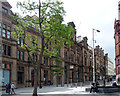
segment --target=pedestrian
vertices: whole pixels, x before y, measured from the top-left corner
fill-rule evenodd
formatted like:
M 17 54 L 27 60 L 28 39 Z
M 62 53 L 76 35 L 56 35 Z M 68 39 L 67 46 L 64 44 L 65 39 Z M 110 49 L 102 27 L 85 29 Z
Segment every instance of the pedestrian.
M 98 92 L 98 84 L 94 81 L 92 84 L 90 91 L 91 94 L 92 90 L 94 92 Z
M 8 84 L 6 84 L 6 93 L 8 93 Z
M 46 84 L 46 78 L 44 78 L 44 84 Z
M 15 95 L 15 87 L 14 83 L 12 83 L 11 88 L 11 94 L 14 93 Z
M 8 94 L 10 94 L 11 90 L 11 84 L 9 82 L 8 87 Z
M 50 86 L 51 85 L 51 81 L 49 79 L 48 81 L 48 85 Z

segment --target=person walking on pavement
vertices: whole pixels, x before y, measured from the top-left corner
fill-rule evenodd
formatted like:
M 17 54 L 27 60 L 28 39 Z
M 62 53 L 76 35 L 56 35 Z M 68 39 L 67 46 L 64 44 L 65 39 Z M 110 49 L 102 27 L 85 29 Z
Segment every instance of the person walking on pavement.
M 92 91 L 97 92 L 98 92 L 98 84 L 94 81 L 92 84 L 90 91 L 91 94 Z
M 8 93 L 8 84 L 6 84 L 6 93 Z
M 15 87 L 14 83 L 12 83 L 11 88 L 11 94 L 14 92 L 15 95 Z
M 8 87 L 8 94 L 10 94 L 11 90 L 11 84 L 9 82 Z

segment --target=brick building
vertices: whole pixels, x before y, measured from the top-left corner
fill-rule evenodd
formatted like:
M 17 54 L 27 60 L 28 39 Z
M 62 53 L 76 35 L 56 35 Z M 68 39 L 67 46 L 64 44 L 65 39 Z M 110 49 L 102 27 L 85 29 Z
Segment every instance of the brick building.
M 114 32 L 115 46 L 115 57 L 116 71 L 116 75 L 120 74 L 120 1 L 118 4 L 118 20 L 115 19 L 114 26 L 115 34 Z

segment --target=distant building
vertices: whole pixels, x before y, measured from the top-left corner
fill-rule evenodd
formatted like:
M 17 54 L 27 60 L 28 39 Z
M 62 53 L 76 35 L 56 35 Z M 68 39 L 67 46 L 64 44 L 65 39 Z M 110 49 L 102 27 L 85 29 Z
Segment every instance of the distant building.
M 114 64 L 110 59 L 109 57 L 108 59 L 108 76 L 112 76 L 115 75 L 114 68 Z
M 94 50 L 95 54 L 94 61 L 95 59 L 95 73 L 96 79 L 102 79 L 103 77 L 104 76 L 108 74 L 108 54 L 106 54 L 108 53 L 104 54 L 104 50 L 101 48 L 100 48 L 99 44 L 98 46 L 96 46 Z
M 114 29 L 115 33 L 114 32 L 115 46 L 115 57 L 116 71 L 116 75 L 120 74 L 120 1 L 118 4 L 118 20 L 115 19 L 114 25 Z

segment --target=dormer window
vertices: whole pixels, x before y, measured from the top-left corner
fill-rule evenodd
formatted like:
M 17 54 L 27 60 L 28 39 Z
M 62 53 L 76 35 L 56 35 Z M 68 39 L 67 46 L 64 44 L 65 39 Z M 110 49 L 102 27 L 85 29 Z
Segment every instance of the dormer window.
M 6 8 L 2 7 L 2 11 L 3 13 L 8 14 L 8 10 Z

